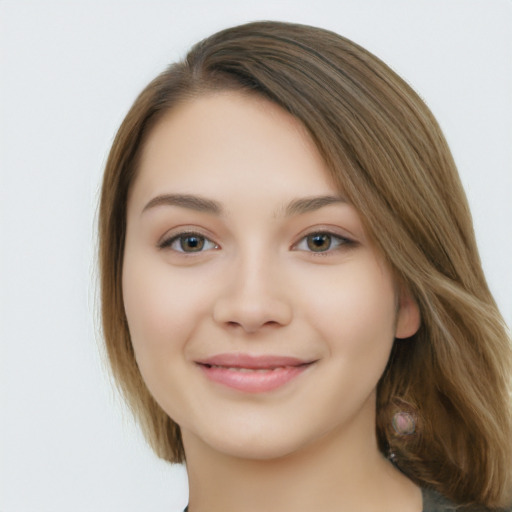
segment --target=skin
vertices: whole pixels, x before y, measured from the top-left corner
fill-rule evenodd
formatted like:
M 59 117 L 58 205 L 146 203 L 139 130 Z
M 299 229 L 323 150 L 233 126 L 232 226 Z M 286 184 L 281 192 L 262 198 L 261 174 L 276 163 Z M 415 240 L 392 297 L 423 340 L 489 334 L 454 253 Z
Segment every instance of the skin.
M 330 182 L 323 160 L 298 120 L 266 100 L 236 92 L 221 92 L 192 99 L 174 108 L 157 124 L 144 147 L 139 172 L 129 195 L 123 277 L 124 302 L 136 358 L 147 387 L 160 405 L 181 427 L 190 479 L 190 512 L 302 510 L 421 511 L 421 491 L 392 466 L 378 451 L 375 433 L 376 385 L 385 367 L 395 338 L 407 338 L 417 331 L 420 322 L 417 304 L 405 293 L 398 290 L 389 269 L 368 238 L 358 213 Z M 197 362 L 215 354 L 289 355 L 311 363 L 300 375 L 272 392 L 248 393 L 211 381 Z M 209 211 L 210 204 L 161 199 L 166 194 L 191 195 L 213 201 L 220 211 Z M 297 208 L 297 201 L 318 196 L 336 198 L 328 204 Z M 191 243 L 202 244 L 202 250 L 190 253 Z

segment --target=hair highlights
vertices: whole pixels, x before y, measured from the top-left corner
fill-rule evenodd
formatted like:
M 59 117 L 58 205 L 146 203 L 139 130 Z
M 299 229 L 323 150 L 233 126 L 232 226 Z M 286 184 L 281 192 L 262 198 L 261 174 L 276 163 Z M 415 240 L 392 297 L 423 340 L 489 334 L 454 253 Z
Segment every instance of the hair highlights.
M 101 199 L 99 224 L 102 312 L 104 336 L 113 373 L 157 455 L 176 463 L 185 460 L 179 427 L 162 411 L 148 392 L 135 361 L 123 305 L 121 281 L 128 196 L 143 143 L 161 116 L 181 102 L 215 90 L 237 89 L 269 98 L 300 120 L 311 135 L 338 186 L 360 213 L 366 228 L 394 270 L 398 282 L 410 292 L 420 307 L 422 322 L 419 332 L 408 340 L 396 340 L 389 363 L 378 387 L 377 434 L 382 452 L 394 454 L 394 460 L 409 477 L 421 485 L 433 487 L 456 503 L 472 502 L 489 506 L 503 505 L 509 498 L 512 451 L 510 394 L 511 354 L 509 336 L 485 281 L 475 241 L 470 213 L 451 153 L 435 119 L 418 95 L 399 77 L 371 53 L 337 34 L 313 27 L 275 22 L 257 22 L 221 31 L 194 46 L 184 61 L 173 65 L 150 83 L 137 99 L 119 129 L 106 166 Z M 416 419 L 414 433 L 399 436 L 393 426 L 398 403 L 410 407 L 405 412 Z

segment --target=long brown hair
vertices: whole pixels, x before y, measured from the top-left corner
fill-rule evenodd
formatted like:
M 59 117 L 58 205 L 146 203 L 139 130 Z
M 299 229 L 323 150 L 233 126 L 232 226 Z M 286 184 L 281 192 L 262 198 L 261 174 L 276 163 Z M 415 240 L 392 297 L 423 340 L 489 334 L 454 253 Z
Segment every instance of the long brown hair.
M 158 406 L 146 388 L 135 361 L 123 305 L 121 280 L 128 194 L 135 175 L 140 151 L 154 124 L 179 102 L 216 90 L 237 89 L 264 96 L 298 118 L 310 133 L 338 186 L 358 210 L 368 232 L 391 265 L 397 280 L 413 294 L 420 308 L 423 323 L 416 335 L 406 340 L 396 340 L 386 370 L 378 385 L 376 433 L 382 450 L 416 483 L 434 488 L 457 503 L 472 503 L 502 507 L 510 497 L 512 449 L 510 392 L 511 352 L 509 335 L 485 281 L 475 241 L 469 209 L 451 153 L 435 119 L 418 95 L 378 58 L 356 44 L 332 32 L 307 26 L 274 22 L 256 22 L 221 31 L 194 46 L 184 61 L 172 65 L 144 89 L 123 121 L 110 152 L 104 176 L 99 221 L 102 314 L 104 337 L 113 374 L 157 455 L 171 462 L 182 462 L 185 456 L 178 425 Z M 394 412 L 406 409 L 416 418 L 416 433 L 406 436 L 397 434 L 391 425 Z

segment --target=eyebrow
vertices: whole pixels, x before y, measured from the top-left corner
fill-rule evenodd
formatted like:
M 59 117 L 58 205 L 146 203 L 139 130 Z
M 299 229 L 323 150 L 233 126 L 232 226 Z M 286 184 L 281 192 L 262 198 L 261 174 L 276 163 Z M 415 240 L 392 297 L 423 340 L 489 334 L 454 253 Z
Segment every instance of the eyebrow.
M 216 201 L 199 196 L 190 194 L 164 194 L 155 197 L 148 202 L 142 210 L 141 214 L 150 209 L 160 206 L 176 206 L 210 214 L 220 215 L 224 212 L 221 204 Z M 300 198 L 293 200 L 287 205 L 284 211 L 284 216 L 289 217 L 295 215 L 299 215 L 314 211 L 333 204 L 346 203 L 346 199 L 340 196 L 325 195 Z
M 176 206 L 217 215 L 221 215 L 222 211 L 223 211 L 221 206 L 218 202 L 195 195 L 185 194 L 166 194 L 160 195 L 152 199 L 146 204 L 141 213 L 143 213 L 152 208 L 165 205 L 168 206 Z
M 295 199 L 288 204 L 285 210 L 285 216 L 287 217 L 311 212 L 332 204 L 347 203 L 346 199 L 340 196 L 333 196 L 327 195 L 325 196 L 317 196 Z

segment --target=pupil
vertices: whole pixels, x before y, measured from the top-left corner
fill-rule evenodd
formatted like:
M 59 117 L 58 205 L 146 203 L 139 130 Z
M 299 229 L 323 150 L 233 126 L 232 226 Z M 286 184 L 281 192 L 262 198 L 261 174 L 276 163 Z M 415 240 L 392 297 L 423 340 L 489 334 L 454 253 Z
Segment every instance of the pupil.
M 204 242 L 204 238 L 196 236 L 186 236 L 181 239 L 181 246 L 184 251 L 191 252 L 195 252 L 199 251 L 203 248 Z
M 309 249 L 316 252 L 320 252 L 325 251 L 329 249 L 331 244 L 331 236 L 327 234 L 315 234 L 317 235 L 312 235 L 308 237 L 307 243 Z

